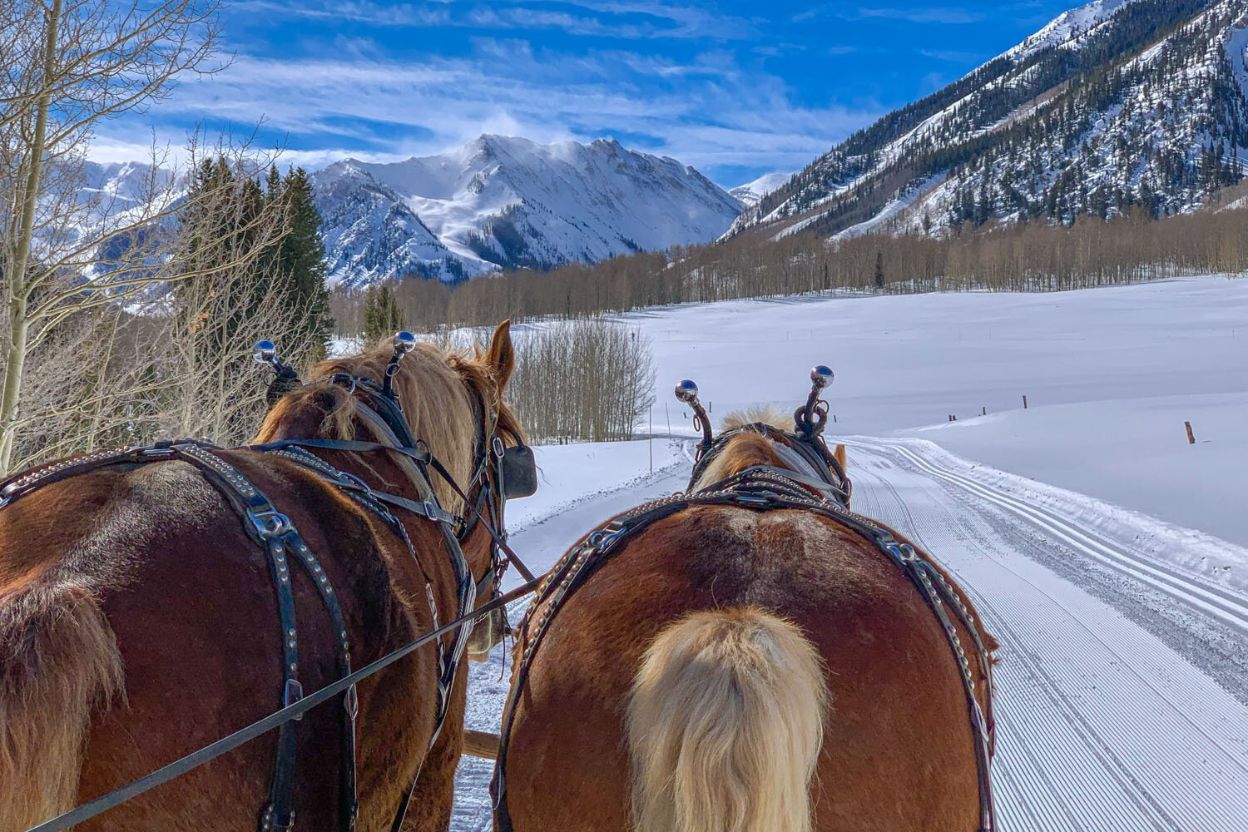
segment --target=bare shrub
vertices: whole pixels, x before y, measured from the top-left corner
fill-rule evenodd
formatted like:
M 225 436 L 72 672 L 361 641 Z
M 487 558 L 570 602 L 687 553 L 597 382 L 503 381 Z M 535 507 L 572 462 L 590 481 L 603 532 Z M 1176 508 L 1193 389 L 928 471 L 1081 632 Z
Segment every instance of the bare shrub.
M 554 323 L 524 334 L 517 349 L 517 367 L 508 394 L 531 438 L 539 442 L 566 440 L 613 441 L 629 439 L 641 414 L 652 404 L 655 371 L 648 341 L 636 331 L 602 319 Z

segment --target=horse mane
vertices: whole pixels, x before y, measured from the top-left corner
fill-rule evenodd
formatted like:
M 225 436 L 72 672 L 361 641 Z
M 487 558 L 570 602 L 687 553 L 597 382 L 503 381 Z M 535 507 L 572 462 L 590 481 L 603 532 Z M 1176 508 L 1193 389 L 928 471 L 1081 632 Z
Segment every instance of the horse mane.
M 690 489 L 695 491 L 730 477 L 748 468 L 760 465 L 787 467 L 774 449 L 772 442 L 761 434 L 752 432 L 743 432 L 731 438 L 725 446 L 710 463 Z
M 791 431 L 794 426 L 793 411 L 786 411 L 780 404 L 770 403 L 771 404 L 755 405 L 745 409 L 732 412 L 723 419 L 722 426 L 726 431 L 752 424 L 762 423 L 778 429 Z
M 460 486 L 466 486 L 473 472 L 479 420 L 497 414 L 497 423 L 485 427 L 521 441 L 523 437 L 518 421 L 501 396 L 502 383 L 479 349 L 469 356 L 427 343 L 421 343 L 400 361 L 392 386 L 414 436 L 424 441 Z M 346 388 L 329 380 L 336 372 L 382 382 L 394 348 L 385 341 L 357 356 L 326 359 L 311 368 L 314 381 L 283 396 L 269 411 L 255 439 L 258 444 L 286 438 L 326 438 L 350 440 L 360 438 L 361 429 L 367 430 L 366 423 L 357 414 L 363 403 Z M 440 477 L 433 477 L 433 485 L 440 504 L 452 512 L 460 510 L 462 501 Z M 487 413 L 479 415 L 469 394 L 470 388 L 476 392 Z M 381 437 L 369 436 L 372 440 L 385 442 Z

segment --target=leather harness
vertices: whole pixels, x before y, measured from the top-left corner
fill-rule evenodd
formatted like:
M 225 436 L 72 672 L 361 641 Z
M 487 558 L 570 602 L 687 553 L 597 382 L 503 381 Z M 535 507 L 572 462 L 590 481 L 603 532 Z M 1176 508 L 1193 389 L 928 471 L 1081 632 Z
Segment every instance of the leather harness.
M 648 526 L 694 506 L 731 506 L 756 511 L 787 509 L 806 510 L 836 522 L 866 538 L 910 580 L 939 621 L 958 666 L 966 697 L 973 734 L 980 802 L 978 832 L 994 832 L 996 826 L 990 766 L 995 744 L 995 724 L 992 711 L 993 685 L 990 653 L 965 602 L 928 556 L 896 538 L 890 530 L 848 508 L 851 483 L 818 434 L 793 435 L 768 425 L 754 424 L 735 429 L 702 446 L 689 488 L 693 489 L 711 461 L 738 432 L 755 432 L 781 441 L 809 462 L 820 461 L 825 465 L 807 465 L 810 475 L 771 466 L 756 466 L 695 491 L 674 494 L 640 506 L 600 527 L 562 557 L 540 585 L 519 630 L 527 636 L 503 713 L 499 747 L 492 785 L 496 824 L 500 832 L 515 832 L 507 801 L 507 754 L 517 704 L 527 681 L 536 654 L 553 621 L 570 597 L 600 568 Z M 971 634 L 982 672 L 987 707 L 982 709 L 976 695 L 978 685 L 955 621 Z
M 415 562 L 420 563 L 408 533 L 391 509 L 397 508 L 436 523 L 442 534 L 457 583 L 457 610 L 451 620 L 470 619 L 480 590 L 499 592 L 501 572 L 509 561 L 528 575 L 502 536 L 503 476 L 507 451 L 494 426 L 487 428 L 484 402 L 474 394 L 474 410 L 477 418 L 477 453 L 468 490 L 478 489 L 476 506 L 422 441 L 415 439 L 398 403 L 386 388 L 369 380 L 340 373 L 327 380 L 361 394 L 368 406 L 358 412 L 381 442 L 317 439 L 285 439 L 245 449 L 293 461 L 344 493 L 378 518 L 399 537 Z M 107 467 L 132 466 L 175 460 L 192 464 L 240 517 L 247 535 L 266 553 L 276 597 L 282 649 L 282 707 L 289 707 L 304 697 L 299 672 L 299 642 L 290 564 L 296 562 L 315 586 L 337 638 L 335 647 L 340 678 L 352 675 L 349 635 L 343 611 L 328 575 L 293 524 L 258 487 L 218 454 L 222 450 L 203 441 L 163 441 L 153 445 L 97 452 L 59 461 L 20 474 L 0 484 L 0 509 L 52 483 Z M 297 721 L 288 719 L 278 727 L 277 749 L 268 800 L 259 817 L 260 832 L 288 832 L 294 828 L 293 797 L 297 771 Z M 311 449 L 353 452 L 392 451 L 419 492 L 420 502 L 375 490 L 353 475 L 338 469 L 312 453 Z M 358 694 L 353 683 L 343 691 L 340 830 L 353 832 L 358 814 L 357 741 Z M 445 723 L 453 685 L 472 627 L 458 626 L 449 649 L 440 637 L 435 640 L 439 670 L 435 727 L 430 745 L 436 741 Z M 480 582 L 475 580 L 460 544 L 480 522 L 493 537 L 491 565 Z M 468 521 L 441 508 L 427 469 L 433 468 L 463 500 Z M 391 828 L 401 828 L 419 773 L 418 769 L 402 800 Z M 431 581 L 426 573 L 426 593 L 435 629 L 441 625 Z M 491 514 L 492 524 L 481 516 L 482 507 Z

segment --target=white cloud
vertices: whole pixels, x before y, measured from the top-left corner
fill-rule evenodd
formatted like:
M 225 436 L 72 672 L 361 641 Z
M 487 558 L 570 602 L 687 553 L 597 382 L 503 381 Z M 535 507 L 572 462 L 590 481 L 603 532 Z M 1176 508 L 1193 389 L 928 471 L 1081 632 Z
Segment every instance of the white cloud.
M 344 50 L 335 58 L 310 57 L 288 61 L 242 55 L 225 72 L 178 86 L 152 116 L 162 133 L 176 143 L 187 131 L 179 125 L 226 121 L 249 126 L 263 119 L 268 130 L 290 135 L 296 144 L 361 150 L 321 150 L 288 155 L 309 166 L 345 155 L 386 159 L 439 152 L 488 132 L 523 136 L 542 142 L 611 135 L 698 167 L 747 166 L 770 169 L 801 167 L 878 113 L 833 105 L 813 108 L 795 105 L 780 78 L 741 69 L 728 52 L 705 52 L 686 62 L 621 50 L 571 55 L 534 49 L 526 41 L 482 39 L 470 58 L 387 61 L 368 57 L 367 50 Z M 114 150 L 125 141 L 124 131 L 111 133 Z M 127 124 L 128 129 L 142 129 L 145 142 L 151 125 Z

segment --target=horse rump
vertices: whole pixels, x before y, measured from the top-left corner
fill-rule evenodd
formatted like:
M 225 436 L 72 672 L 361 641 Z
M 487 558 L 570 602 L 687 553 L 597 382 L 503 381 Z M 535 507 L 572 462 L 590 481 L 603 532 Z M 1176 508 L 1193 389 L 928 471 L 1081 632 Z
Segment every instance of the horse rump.
M 811 828 L 810 784 L 821 748 L 827 693 L 819 652 L 795 625 L 762 610 L 746 607 L 697 612 L 665 628 L 649 648 L 634 682 L 627 708 L 627 738 L 632 770 L 632 810 L 636 832 L 808 832 Z
M 35 584 L 6 595 L 0 586 L 0 832 L 19 832 L 70 809 L 76 803 L 85 741 L 93 708 L 104 705 L 124 690 L 122 664 L 114 635 L 91 591 L 77 586 Z

